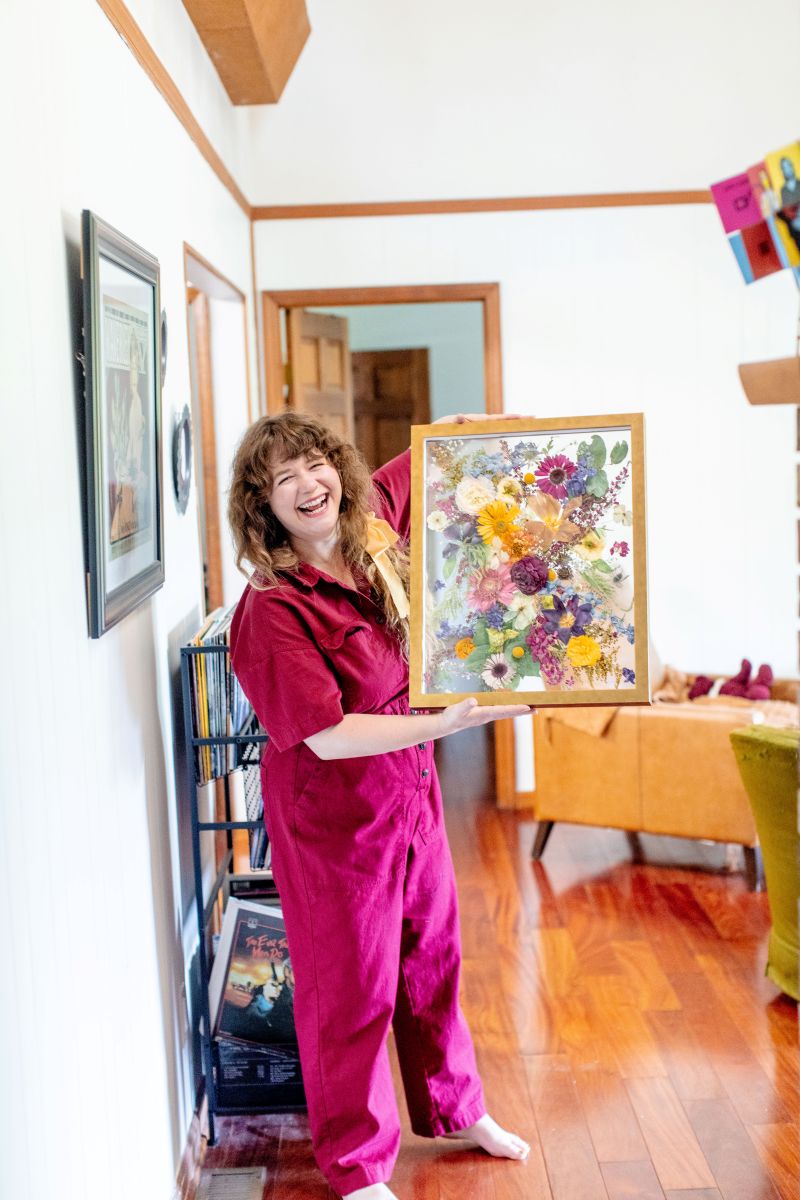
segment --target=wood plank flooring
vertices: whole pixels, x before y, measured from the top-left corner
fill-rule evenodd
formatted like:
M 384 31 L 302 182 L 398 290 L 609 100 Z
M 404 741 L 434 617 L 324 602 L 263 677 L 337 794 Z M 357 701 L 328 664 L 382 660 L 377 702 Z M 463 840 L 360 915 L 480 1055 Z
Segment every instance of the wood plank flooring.
M 496 1161 L 457 1143 L 419 1139 L 404 1124 L 402 1150 L 391 1186 L 402 1200 L 764 1200 L 800 1200 L 800 1063 L 796 1006 L 763 977 L 769 916 L 766 896 L 748 892 L 742 874 L 730 870 L 725 847 L 572 826 L 556 826 L 541 862 L 529 859 L 535 826 L 529 813 L 498 812 L 492 804 L 490 742 L 482 729 L 437 743 L 437 757 L 459 887 L 463 936 L 463 1002 L 473 1033 L 491 1112 L 533 1144 L 527 1164 Z M 220 1118 L 218 1144 L 206 1151 L 205 1166 L 267 1164 L 269 1177 L 263 1200 L 328 1200 L 333 1196 L 315 1167 L 303 1115 Z

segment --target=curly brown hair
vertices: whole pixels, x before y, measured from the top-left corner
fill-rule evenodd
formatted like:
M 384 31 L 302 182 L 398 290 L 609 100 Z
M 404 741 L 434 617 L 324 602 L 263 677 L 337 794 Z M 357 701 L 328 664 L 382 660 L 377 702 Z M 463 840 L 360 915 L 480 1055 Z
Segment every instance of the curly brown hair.
M 361 571 L 379 596 L 389 627 L 395 632 L 406 659 L 408 655 L 408 619 L 400 616 L 381 573 L 364 548 L 368 514 L 380 507 L 367 464 L 359 451 L 310 415 L 289 410 L 257 419 L 247 430 L 235 451 L 228 502 L 228 518 L 234 542 L 236 567 L 256 590 L 269 590 L 285 582 L 280 576 L 295 569 L 300 561 L 281 522 L 268 504 L 273 484 L 273 464 L 318 452 L 337 470 L 342 486 L 339 522 L 340 548 L 346 564 Z M 408 550 L 399 542 L 384 552 L 407 588 L 409 577 Z M 251 575 L 243 565 L 247 561 L 254 569 Z

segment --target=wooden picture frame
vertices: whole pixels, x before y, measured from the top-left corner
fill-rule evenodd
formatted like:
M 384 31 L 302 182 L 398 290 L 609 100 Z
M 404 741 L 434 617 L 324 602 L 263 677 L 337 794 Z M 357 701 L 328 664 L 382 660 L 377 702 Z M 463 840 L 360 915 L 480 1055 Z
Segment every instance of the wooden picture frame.
M 472 695 L 482 704 L 587 705 L 649 704 L 644 437 L 642 414 L 566 418 L 503 420 L 412 427 L 412 503 L 410 701 L 413 707 L 446 706 Z
M 162 351 L 159 261 L 86 209 L 82 215 L 82 266 L 84 327 L 87 557 L 87 590 L 90 636 L 98 639 L 164 584 L 161 424 Z

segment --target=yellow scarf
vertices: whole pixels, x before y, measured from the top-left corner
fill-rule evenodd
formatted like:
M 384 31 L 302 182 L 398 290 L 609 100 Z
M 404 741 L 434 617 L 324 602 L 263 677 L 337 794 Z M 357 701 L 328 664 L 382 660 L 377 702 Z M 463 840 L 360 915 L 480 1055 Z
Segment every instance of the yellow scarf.
M 368 516 L 366 537 L 364 543 L 364 550 L 370 555 L 387 586 L 398 613 L 403 619 L 409 616 L 409 602 L 403 583 L 393 565 L 385 556 L 384 552 L 398 541 L 399 535 L 386 521 L 376 517 L 373 511 Z

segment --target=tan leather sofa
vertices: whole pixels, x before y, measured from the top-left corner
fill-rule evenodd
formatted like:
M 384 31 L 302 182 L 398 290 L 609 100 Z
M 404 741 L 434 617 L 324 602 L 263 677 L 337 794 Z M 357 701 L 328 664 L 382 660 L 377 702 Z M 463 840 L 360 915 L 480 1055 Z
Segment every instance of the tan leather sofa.
M 535 816 L 538 822 L 533 858 L 540 858 L 554 823 L 560 821 L 739 844 L 745 847 L 747 867 L 754 884 L 759 871 L 756 830 L 748 799 L 741 781 L 729 737 L 732 730 L 749 725 L 760 706 L 757 702 L 734 707 L 696 701 L 610 709 L 539 709 L 534 718 Z M 772 699 L 795 701 L 797 685 L 794 681 L 775 681 Z

